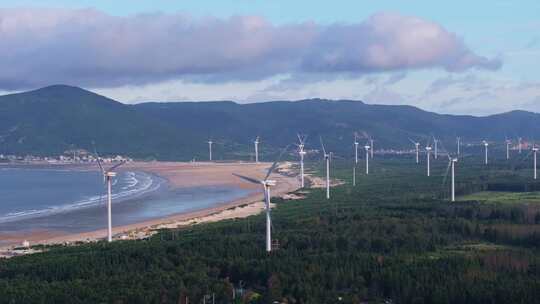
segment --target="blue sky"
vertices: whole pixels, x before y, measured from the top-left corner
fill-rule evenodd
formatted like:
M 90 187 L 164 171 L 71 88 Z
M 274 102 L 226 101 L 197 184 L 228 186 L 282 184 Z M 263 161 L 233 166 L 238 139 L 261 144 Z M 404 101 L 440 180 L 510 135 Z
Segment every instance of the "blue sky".
M 208 16 L 226 21 L 232 16 L 258 16 L 271 28 L 281 27 L 277 32 L 284 32 L 289 24 L 314 23 L 324 31 L 336 24 L 362 25 L 375 15 L 387 12 L 398 14 L 400 19 L 412 17 L 432 22 L 449 34 L 455 35 L 473 55 L 492 62 L 498 60 L 502 64 L 497 69 L 482 63 L 475 63 L 457 71 L 445 61 L 455 55 L 441 59 L 445 63 L 394 66 L 390 69 L 355 70 L 340 74 L 333 70 L 301 71 L 284 69 L 274 72 L 272 67 L 265 67 L 265 74 L 255 76 L 255 71 L 245 72 L 245 67 L 223 74 L 204 75 L 204 80 L 184 72 L 130 80 L 123 74 L 113 79 L 106 85 L 87 75 L 90 65 L 71 70 L 62 70 L 69 74 L 85 76 L 69 84 L 79 85 L 128 103 L 152 100 L 201 100 L 232 99 L 241 102 L 252 102 L 275 99 L 298 99 L 314 97 L 360 99 L 370 103 L 397 104 L 411 104 L 429 110 L 445 113 L 472 114 L 482 115 L 517 109 L 540 111 L 540 56 L 540 1 L 352 1 L 255 1 L 251 0 L 221 1 L 124 0 L 102 1 L 18 0 L 15 7 L 11 1 L 0 0 L 0 7 L 21 10 L 31 9 L 32 14 L 40 14 L 40 10 L 59 9 L 76 10 L 90 8 L 112 18 L 117 17 L 130 18 L 138 14 L 160 13 L 167 16 L 187 16 L 201 24 Z M 16 83 L 20 86 L 5 86 L 2 91 L 17 91 L 48 82 L 42 81 L 29 82 L 23 87 L 15 80 L 5 79 L 6 83 Z M 153 67 L 129 66 L 129 70 L 143 73 Z M 273 57 L 267 63 L 276 66 L 284 64 Z M 340 35 L 351 30 L 346 29 L 329 35 Z M 220 70 L 232 67 L 219 63 Z M 267 64 L 264 59 L 253 64 Z M 130 23 L 140 22 L 139 17 Z M 381 20 L 374 20 L 377 26 Z M 35 64 L 41 68 L 44 63 Z M 111 74 L 119 72 L 111 69 Z

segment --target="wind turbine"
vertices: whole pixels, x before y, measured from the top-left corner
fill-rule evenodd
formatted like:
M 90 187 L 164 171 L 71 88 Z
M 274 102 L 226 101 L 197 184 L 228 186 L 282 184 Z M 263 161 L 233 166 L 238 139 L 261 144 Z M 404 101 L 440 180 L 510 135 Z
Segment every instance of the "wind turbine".
M 434 143 L 434 159 L 438 159 L 438 142 L 439 140 L 437 138 L 433 137 Z
M 108 242 L 112 242 L 112 178 L 116 176 L 116 174 L 113 170 L 126 163 L 122 162 L 113 166 L 107 170 L 104 169 L 101 163 L 100 157 L 96 154 L 97 162 L 104 179 L 104 183 L 106 184 L 107 190 L 108 199 L 107 206 L 108 230 L 108 236 L 107 238 Z
M 208 141 L 209 149 L 209 161 L 212 161 L 212 145 L 213 143 L 211 139 Z
M 534 178 L 536 181 L 537 177 L 537 156 L 538 148 L 533 145 L 533 146 L 532 150 L 534 155 L 533 158 L 533 164 Z
M 278 159 L 272 165 L 267 172 L 266 176 L 261 180 L 233 173 L 234 175 L 247 181 L 256 184 L 262 185 L 263 187 L 265 203 L 266 219 L 266 251 L 270 253 L 272 249 L 271 238 L 271 217 L 270 210 L 271 192 L 270 188 L 276 185 L 276 180 L 270 180 L 269 178 L 271 174 L 277 167 L 278 163 L 282 156 L 288 148 L 288 145 L 281 153 Z
M 299 141 L 299 146 L 298 144 L 299 149 L 298 151 L 300 158 L 300 170 L 301 184 L 301 188 L 304 188 L 304 157 L 306 153 L 304 150 L 305 144 L 306 136 L 302 136 L 299 134 L 297 134 Z
M 329 199 L 330 197 L 330 164 L 332 153 L 326 153 L 326 151 L 323 142 L 322 137 L 320 137 L 320 141 L 322 149 L 323 149 L 323 153 L 326 163 L 326 198 Z
M 355 164 L 358 164 L 358 149 L 359 143 L 357 139 L 357 135 L 355 132 L 354 136 L 354 140 L 355 156 Z
M 426 146 L 427 163 L 427 175 L 429 178 L 430 174 L 430 158 L 431 150 L 432 150 L 431 146 L 427 145 L 429 146 Z
M 416 153 L 416 162 L 418 165 L 419 161 L 419 149 L 420 143 L 418 142 L 416 142 L 409 138 L 410 141 L 415 145 Z
M 371 154 L 370 155 L 372 159 L 374 155 L 374 142 L 373 138 L 370 137 L 370 152 Z
M 510 147 L 512 143 L 511 140 L 507 139 L 506 140 L 506 159 L 509 160 L 510 158 Z
M 456 141 L 457 143 L 457 155 L 459 158 L 460 153 L 461 139 L 460 137 L 457 137 Z
M 458 161 L 458 158 L 453 158 L 448 154 L 449 163 L 446 171 L 443 183 L 445 185 L 448 174 L 448 171 L 451 170 L 451 202 L 455 202 L 455 165 Z
M 259 137 L 258 135 L 254 141 L 255 153 L 255 162 L 257 163 L 259 162 L 258 153 Z
M 484 162 L 486 166 L 488 163 L 488 149 L 489 143 L 485 140 L 483 140 L 483 144 L 485 148 L 485 160 Z
M 369 155 L 370 145 L 366 144 L 364 147 L 366 152 L 366 175 L 369 175 L 369 157 L 370 159 Z

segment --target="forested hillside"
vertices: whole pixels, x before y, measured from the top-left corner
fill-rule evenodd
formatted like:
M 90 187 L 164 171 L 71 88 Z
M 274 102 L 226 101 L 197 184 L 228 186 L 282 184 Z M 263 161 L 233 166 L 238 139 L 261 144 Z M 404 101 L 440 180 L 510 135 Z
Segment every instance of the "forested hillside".
M 295 141 L 297 132 L 309 135 L 307 149 L 319 148 L 319 136 L 323 137 L 329 149 L 341 155 L 350 155 L 353 135 L 356 131 L 363 137 L 371 136 L 375 141 L 377 148 L 410 148 L 409 138 L 424 142 L 433 135 L 448 145 L 454 144 L 456 136 L 462 137 L 464 142 L 478 142 L 485 139 L 502 143 L 506 137 L 515 139 L 519 136 L 529 139 L 535 138 L 540 125 L 540 114 L 519 111 L 484 117 L 441 115 L 421 110 L 411 106 L 396 106 L 368 105 L 358 101 L 333 101 L 316 99 L 296 101 L 276 101 L 240 105 L 233 102 L 174 102 L 127 105 L 76 87 L 62 86 L 52 86 L 33 91 L 0 97 L 0 154 L 58 155 L 69 149 L 79 148 L 92 150 L 92 140 L 103 154 L 122 154 L 138 158 L 169 160 L 207 159 L 207 140 L 211 138 L 215 143 L 215 159 L 249 159 L 252 152 L 252 141 L 257 136 L 261 136 L 261 153 L 270 157 L 280 148 Z

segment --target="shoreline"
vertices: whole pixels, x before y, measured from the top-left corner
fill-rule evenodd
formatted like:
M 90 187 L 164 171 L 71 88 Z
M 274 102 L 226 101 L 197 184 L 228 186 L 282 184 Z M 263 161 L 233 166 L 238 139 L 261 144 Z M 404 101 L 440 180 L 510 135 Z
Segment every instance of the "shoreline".
M 156 233 L 158 229 L 169 228 L 213 221 L 245 217 L 260 213 L 264 208 L 262 191 L 258 191 L 259 185 L 251 184 L 231 174 L 235 173 L 262 179 L 271 163 L 212 163 L 142 162 L 134 162 L 125 165 L 123 169 L 144 171 L 158 176 L 167 180 L 172 190 L 184 187 L 209 186 L 232 186 L 256 191 L 248 195 L 235 200 L 220 202 L 209 208 L 182 213 L 168 215 L 157 219 L 147 220 L 136 223 L 113 227 L 113 239 L 117 240 L 146 238 Z M 8 257 L 14 248 L 21 247 L 22 241 L 29 241 L 31 246 L 42 245 L 67 244 L 81 242 L 95 242 L 106 238 L 107 230 L 105 226 L 104 228 L 87 232 L 77 233 L 66 233 L 54 231 L 37 231 L 25 237 L 21 235 L 12 240 L 20 239 L 17 245 L 12 244 L 0 245 L 0 256 Z M 281 196 L 300 188 L 297 177 L 284 175 L 290 172 L 291 163 L 286 162 L 279 166 L 277 171 L 272 174 L 272 179 L 277 180 L 277 185 L 273 191 L 273 196 Z M 32 253 L 32 249 L 20 253 L 18 254 Z

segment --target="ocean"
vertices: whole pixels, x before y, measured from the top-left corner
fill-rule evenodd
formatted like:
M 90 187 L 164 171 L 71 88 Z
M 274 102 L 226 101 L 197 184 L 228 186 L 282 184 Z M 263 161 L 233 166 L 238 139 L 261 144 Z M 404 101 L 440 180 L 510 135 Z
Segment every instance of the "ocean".
M 25 168 L 0 168 L 0 231 L 6 233 L 14 232 L 53 231 L 75 233 L 91 231 L 106 228 L 106 190 L 101 174 L 97 171 Z M 120 226 L 163 217 L 174 214 L 191 212 L 216 206 L 221 203 L 244 197 L 250 194 L 249 190 L 227 186 L 191 187 L 172 189 L 165 179 L 150 173 L 139 171 L 120 171 L 113 182 L 113 195 L 112 214 L 113 226 Z

